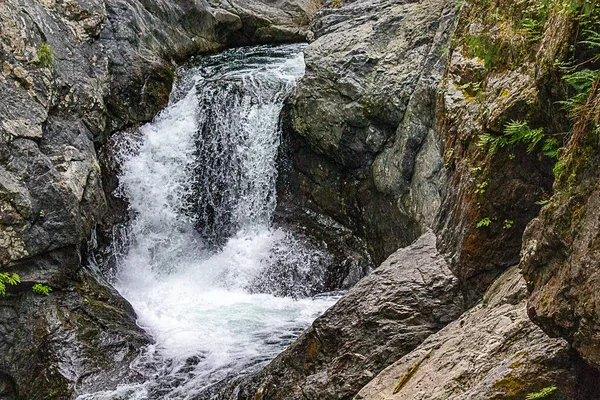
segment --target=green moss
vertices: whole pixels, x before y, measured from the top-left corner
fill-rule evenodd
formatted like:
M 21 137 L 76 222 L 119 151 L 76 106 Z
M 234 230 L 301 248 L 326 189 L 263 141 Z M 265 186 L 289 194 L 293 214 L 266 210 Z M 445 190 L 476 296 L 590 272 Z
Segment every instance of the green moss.
M 407 370 L 403 376 L 399 381 L 393 392 L 393 394 L 399 393 L 416 373 L 420 367 L 422 363 L 430 357 L 431 353 L 430 351 L 413 366 L 407 369 Z
M 556 180 L 560 180 L 561 177 L 564 171 L 566 166 L 563 160 L 558 160 L 554 166 L 553 168 L 553 172 Z
M 43 66 L 49 68 L 53 66 L 55 57 L 52 49 L 47 42 L 43 42 L 38 50 L 38 57 L 35 63 Z
M 497 381 L 493 384 L 494 388 L 495 388 L 504 392 L 505 397 L 515 396 L 523 392 L 526 388 L 526 383 L 522 380 L 515 377 L 510 373 L 502 379 Z

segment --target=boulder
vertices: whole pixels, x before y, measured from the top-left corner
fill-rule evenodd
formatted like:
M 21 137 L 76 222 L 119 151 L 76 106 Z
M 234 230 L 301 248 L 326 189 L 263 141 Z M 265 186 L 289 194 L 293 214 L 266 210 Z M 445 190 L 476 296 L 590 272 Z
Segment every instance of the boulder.
M 394 363 L 379 374 L 356 395 L 355 400 L 385 400 L 398 399 L 411 400 L 426 399 L 430 400 L 461 399 L 508 399 L 521 400 L 532 394 L 548 392 L 544 398 L 583 399 L 597 398 L 599 394 L 596 374 L 572 354 L 566 340 L 550 338 L 538 327 L 530 321 L 527 315 L 527 292 L 525 283 L 517 267 L 512 267 L 494 282 L 478 305 L 438 332 L 432 335 L 417 348 Z

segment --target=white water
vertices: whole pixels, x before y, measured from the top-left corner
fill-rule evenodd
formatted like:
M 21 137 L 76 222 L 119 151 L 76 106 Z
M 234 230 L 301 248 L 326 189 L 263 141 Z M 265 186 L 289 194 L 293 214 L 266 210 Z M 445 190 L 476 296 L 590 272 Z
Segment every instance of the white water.
M 120 261 L 114 285 L 136 310 L 140 323 L 156 340 L 132 366 L 147 377 L 144 383 L 124 384 L 115 391 L 83 395 L 80 399 L 190 399 L 217 381 L 236 374 L 254 371 L 273 358 L 319 315 L 336 300 L 335 296 L 305 297 L 307 293 L 318 291 L 323 264 L 328 256 L 309 249 L 289 233 L 271 226 L 275 204 L 276 159 L 279 142 L 278 118 L 284 101 L 305 71 L 301 46 L 233 50 L 205 59 L 201 63 L 182 72 L 169 105 L 156 119 L 136 132 L 123 134 L 118 140 L 122 168 L 119 193 L 128 199 L 133 218 L 127 230 L 129 247 Z

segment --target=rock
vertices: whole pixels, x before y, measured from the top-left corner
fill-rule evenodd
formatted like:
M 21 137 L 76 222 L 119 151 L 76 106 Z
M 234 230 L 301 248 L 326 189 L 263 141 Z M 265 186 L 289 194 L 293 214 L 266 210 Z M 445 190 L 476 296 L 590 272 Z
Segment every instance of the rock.
M 568 344 L 564 340 L 550 338 L 528 319 L 526 308 L 527 290 L 517 267 L 513 267 L 496 280 L 486 293 L 481 303 L 438 332 L 432 335 L 417 348 L 387 368 L 377 376 L 358 393 L 355 399 L 383 400 L 388 399 L 441 399 L 523 399 L 529 394 L 537 393 L 545 388 L 555 388 L 551 398 L 578 399 L 597 398 L 600 393 L 595 374 L 570 353 Z
M 522 234 L 526 226 L 538 213 L 541 207 L 537 202 L 549 198 L 553 182 L 552 167 L 555 160 L 543 155 L 541 144 L 530 152 L 524 144 L 505 145 L 492 152 L 489 146 L 480 146 L 480 138 L 485 134 L 495 137 L 501 137 L 510 121 L 525 121 L 531 129 L 542 128 L 545 135 L 560 135 L 571 128 L 557 101 L 556 88 L 562 87 L 557 66 L 547 61 L 565 59 L 574 21 L 562 21 L 551 13 L 548 18 L 556 18 L 538 36 L 513 28 L 521 23 L 519 9 L 526 4 L 511 0 L 505 5 L 513 11 L 508 13 L 497 3 L 466 0 L 461 10 L 446 72 L 441 86 L 438 109 L 443 143 L 446 180 L 442 188 L 442 203 L 435 227 L 439 240 L 438 246 L 450 262 L 450 269 L 464 282 L 465 292 L 473 305 L 502 271 L 519 261 Z
M 307 70 L 291 99 L 285 123 L 287 143 L 286 154 L 288 162 L 281 170 L 282 183 L 279 192 L 279 208 L 300 209 L 306 208 L 334 219 L 365 240 L 376 266 L 398 249 L 414 241 L 432 221 L 439 202 L 439 182 L 442 165 L 436 117 L 436 89 L 444 70 L 445 58 L 443 48 L 447 46 L 454 15 L 454 2 L 449 0 L 401 1 L 382 0 L 376 1 L 358 0 L 354 1 L 332 1 L 319 11 L 312 25 L 315 40 L 304 50 Z
M 412 245 L 393 254 L 377 269 L 358 283 L 332 307 L 316 320 L 313 324 L 300 338 L 259 373 L 254 376 L 233 382 L 215 397 L 222 399 L 350 399 L 362 387 L 390 363 L 411 351 L 429 336 L 460 315 L 464 309 L 457 280 L 449 271 L 444 260 L 435 250 L 435 235 L 429 231 Z
M 65 267 L 79 263 L 79 254 L 75 247 L 55 251 L 21 262 L 17 265 L 21 275 L 21 285 L 9 287 L 10 293 L 5 297 L 0 297 L 0 313 L 2 320 L 0 327 L 0 369 L 9 386 L 12 395 L 33 400 L 55 398 L 65 399 L 83 391 L 114 387 L 124 379 L 136 379 L 135 373 L 128 365 L 138 353 L 139 348 L 149 342 L 149 337 L 135 324 L 135 314 L 130 305 L 88 268 L 74 269 Z M 50 285 L 52 290 L 48 296 L 34 294 L 31 289 L 32 285 L 41 282 Z
M 305 41 L 308 33 L 308 25 L 322 4 L 322 0 L 296 0 L 292 1 L 284 0 L 269 1 L 263 0 L 230 0 L 225 2 L 211 0 L 211 5 L 217 10 L 215 15 L 220 15 L 219 24 L 222 24 L 223 15 L 224 11 L 229 14 L 225 27 L 228 31 L 232 31 L 230 24 L 232 14 L 238 17 L 234 21 L 235 31 L 228 40 L 231 44 L 244 45 L 255 43 L 280 43 Z
M 598 133 L 600 102 L 597 80 L 587 104 L 587 110 L 576 123 L 573 136 L 561 155 L 556 168 L 557 178 L 554 188 L 554 195 L 535 220 L 528 227 L 524 235 L 521 265 L 530 290 L 529 311 L 530 317 L 551 336 L 561 336 L 569 341 L 582 357 L 594 368 L 600 369 L 600 301 L 598 289 L 600 285 L 600 186 L 600 145 Z
M 95 275 L 81 267 L 88 262 L 81 255 L 94 227 L 98 228 L 101 243 L 106 241 L 101 232 L 119 218 L 112 214 L 125 208 L 109 196 L 114 181 L 110 165 L 101 165 L 98 157 L 112 132 L 148 121 L 167 103 L 177 64 L 198 53 L 215 51 L 230 45 L 301 40 L 319 3 L 308 0 L 294 0 L 276 3 L 256 1 L 215 7 L 203 0 L 162 1 L 152 0 L 7 0 L 0 3 L 0 205 L 0 272 L 17 272 L 24 280 L 15 293 L 0 299 L 8 318 L 0 320 L 0 390 L 18 398 L 69 398 L 75 387 L 98 390 L 115 386 L 133 352 L 149 340 L 135 324 L 135 315 L 127 303 L 114 291 L 103 286 Z M 49 297 L 36 297 L 29 292 L 34 283 L 50 284 L 54 289 Z M 67 312 L 84 314 L 66 329 L 63 314 Z M 84 301 L 97 297 L 92 307 Z

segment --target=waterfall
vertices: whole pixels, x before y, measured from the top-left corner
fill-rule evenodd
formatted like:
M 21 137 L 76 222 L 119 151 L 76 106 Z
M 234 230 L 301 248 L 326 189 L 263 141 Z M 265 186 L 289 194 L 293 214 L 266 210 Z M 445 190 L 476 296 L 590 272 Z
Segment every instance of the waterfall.
M 154 121 L 136 130 L 122 133 L 116 139 L 121 168 L 117 193 L 129 202 L 131 220 L 126 230 L 127 251 L 119 260 L 114 285 L 136 310 L 139 324 L 153 336 L 155 343 L 147 348 L 132 367 L 147 378 L 143 383 L 122 384 L 116 391 L 81 395 L 80 399 L 191 399 L 216 382 L 231 376 L 255 371 L 277 355 L 338 297 L 332 295 L 311 296 L 322 289 L 323 265 L 329 261 L 328 255 L 314 250 L 283 229 L 272 226 L 276 200 L 276 159 L 280 140 L 279 117 L 284 101 L 304 72 L 302 45 L 272 47 L 264 46 L 231 50 L 193 62 L 180 72 L 168 106 Z

